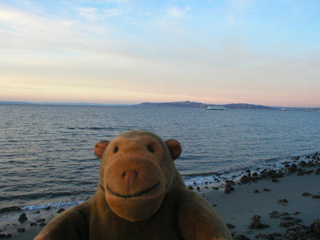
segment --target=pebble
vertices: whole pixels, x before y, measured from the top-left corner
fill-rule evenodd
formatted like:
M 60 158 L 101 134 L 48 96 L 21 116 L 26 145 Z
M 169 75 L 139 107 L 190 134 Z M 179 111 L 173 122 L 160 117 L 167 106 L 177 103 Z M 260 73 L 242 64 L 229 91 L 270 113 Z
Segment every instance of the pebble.
M 260 221 L 260 219 L 261 217 L 257 215 L 254 215 L 252 218 L 253 220 L 249 227 L 250 229 L 254 230 L 268 228 L 269 226 L 270 225 L 264 224 L 263 225 Z
M 47 220 L 43 218 L 41 219 L 40 219 L 35 222 L 40 223 L 41 223 L 46 221 Z
M 57 212 L 59 214 L 65 211 L 65 209 L 64 208 L 60 208 Z M 192 186 L 191 185 L 191 187 L 192 187 Z
M 12 234 L 8 233 L 8 234 L 1 233 L 0 235 L 0 239 L 7 239 L 12 238 Z
M 239 234 L 241 235 L 237 235 L 232 239 L 237 240 L 251 240 L 248 238 L 244 235 Z
M 274 239 L 273 235 L 269 234 L 265 234 L 261 233 L 255 236 L 255 238 L 259 240 L 274 240 Z
M 311 196 L 312 194 L 305 192 L 303 193 L 302 194 L 303 197 Z
M 19 228 L 18 227 L 17 232 L 21 233 L 25 232 L 25 228 Z
M 273 211 L 270 213 L 269 212 L 270 218 L 279 218 L 279 217 L 278 213 L 279 215 L 278 211 L 275 210 Z
M 226 194 L 230 193 L 230 192 L 235 190 L 233 186 L 232 187 L 232 183 L 227 182 L 227 183 L 225 187 L 224 193 Z
M 288 200 L 286 199 L 280 199 L 276 202 L 284 204 L 288 203 Z
M 231 224 L 227 223 L 226 226 L 227 224 L 228 229 L 232 230 L 233 228 L 234 230 L 235 226 Z
M 25 213 L 22 213 L 18 219 L 19 222 L 22 223 L 26 221 L 28 219 Z

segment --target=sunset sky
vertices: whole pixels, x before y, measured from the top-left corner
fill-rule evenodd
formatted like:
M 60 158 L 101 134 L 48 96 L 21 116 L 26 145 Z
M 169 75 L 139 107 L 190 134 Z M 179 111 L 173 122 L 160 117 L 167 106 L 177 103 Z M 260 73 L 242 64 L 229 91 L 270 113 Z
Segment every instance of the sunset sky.
M 8 0 L 0 2 L 0 101 L 57 102 L 77 102 L 115 104 L 127 104 L 145 102 L 192 101 L 221 104 L 234 103 L 248 103 L 275 106 L 320 107 L 320 0 L 206 0 L 138 1 L 124 0 L 78 0 L 68 1 Z

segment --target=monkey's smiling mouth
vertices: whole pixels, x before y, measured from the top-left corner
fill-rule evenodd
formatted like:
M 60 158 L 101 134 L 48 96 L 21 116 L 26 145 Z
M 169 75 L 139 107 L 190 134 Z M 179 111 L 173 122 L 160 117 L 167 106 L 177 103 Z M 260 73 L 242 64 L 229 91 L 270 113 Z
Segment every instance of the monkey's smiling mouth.
M 116 196 L 119 197 L 127 199 L 130 198 L 139 197 L 150 192 L 156 188 L 160 185 L 160 182 L 158 182 L 149 188 L 140 192 L 130 195 L 122 195 L 117 193 L 110 189 L 110 187 L 108 185 L 106 186 L 108 190 L 111 194 Z

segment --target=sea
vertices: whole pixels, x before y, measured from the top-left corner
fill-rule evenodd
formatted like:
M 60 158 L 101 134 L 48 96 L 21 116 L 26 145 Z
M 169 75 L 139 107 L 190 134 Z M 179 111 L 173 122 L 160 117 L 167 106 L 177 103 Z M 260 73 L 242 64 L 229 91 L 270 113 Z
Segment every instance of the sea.
M 177 168 L 187 185 L 214 183 L 224 178 L 238 176 L 249 169 L 254 171 L 267 168 L 276 168 L 282 163 L 298 156 L 303 157 L 320 151 L 320 112 L 263 110 L 239 110 L 209 111 L 199 108 L 147 107 L 120 106 L 116 107 L 94 106 L 0 105 L 0 213 L 10 209 L 20 208 L 26 210 L 43 209 L 49 207 L 66 207 L 75 205 L 85 200 L 94 194 L 98 183 L 100 160 L 96 158 L 93 152 L 93 148 L 98 141 L 105 139 L 111 140 L 119 134 L 132 129 L 142 129 L 152 131 L 165 140 L 173 138 L 180 142 L 183 150 L 181 156 L 175 162 Z

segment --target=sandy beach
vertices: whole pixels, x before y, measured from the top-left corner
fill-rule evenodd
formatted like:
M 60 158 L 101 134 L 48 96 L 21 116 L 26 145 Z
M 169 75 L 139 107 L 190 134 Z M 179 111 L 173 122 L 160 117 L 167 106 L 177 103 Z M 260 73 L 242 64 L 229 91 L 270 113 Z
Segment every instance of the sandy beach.
M 274 183 L 269 180 L 262 180 L 255 183 L 251 183 L 240 186 L 234 186 L 235 190 L 228 194 L 223 192 L 210 189 L 202 189 L 203 196 L 208 198 L 209 202 L 213 204 L 218 213 L 222 216 L 224 220 L 227 224 L 231 224 L 230 230 L 235 236 L 240 235 L 244 235 L 249 239 L 260 239 L 255 237 L 261 234 L 266 234 L 270 238 L 260 235 L 261 239 L 284 239 L 288 226 L 292 225 L 296 222 L 305 226 L 309 226 L 313 223 L 315 219 L 320 219 L 320 175 L 312 174 L 300 176 L 294 175 L 285 177 Z M 263 229 L 251 229 L 250 226 L 254 221 L 254 216 L 258 216 L 261 226 L 256 226 Z
M 202 186 L 193 186 L 193 191 L 196 191 L 210 202 L 228 225 L 235 239 L 320 239 L 320 220 L 314 224 L 316 219 L 320 219 L 320 167 L 319 154 L 316 154 L 308 164 L 304 162 L 287 164 L 283 169 L 263 171 L 256 173 L 248 171 L 239 179 L 234 181 L 230 180 L 222 182 L 219 188 L 213 186 L 209 184 Z M 17 214 L 14 220 L 8 221 L 5 226 L 0 226 L 0 239 L 10 238 L 16 240 L 28 240 L 33 239 L 46 223 L 56 216 L 59 209 L 49 209 L 38 211 L 22 211 Z M 24 212 L 27 219 L 21 222 L 18 219 Z M 291 225 L 290 234 L 289 231 Z

